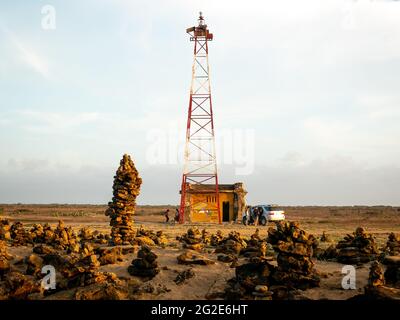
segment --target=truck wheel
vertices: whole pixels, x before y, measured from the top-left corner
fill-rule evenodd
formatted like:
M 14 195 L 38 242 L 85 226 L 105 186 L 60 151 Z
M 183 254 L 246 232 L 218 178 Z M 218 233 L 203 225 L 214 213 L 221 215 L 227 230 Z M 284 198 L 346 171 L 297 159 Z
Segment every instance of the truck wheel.
M 243 225 L 247 226 L 245 225 L 247 225 L 247 221 L 246 217 L 243 217 L 242 221 Z
M 265 217 L 261 217 L 259 223 L 263 226 L 265 226 L 267 223 L 267 221 Z

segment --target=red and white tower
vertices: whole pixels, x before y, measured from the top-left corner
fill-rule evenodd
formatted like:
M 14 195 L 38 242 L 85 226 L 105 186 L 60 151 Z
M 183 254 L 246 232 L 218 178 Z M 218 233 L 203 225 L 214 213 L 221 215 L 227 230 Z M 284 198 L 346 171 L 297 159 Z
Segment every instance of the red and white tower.
M 210 81 L 209 74 L 208 51 L 208 43 L 213 40 L 213 34 L 209 32 L 201 12 L 198 21 L 198 26 L 192 27 L 186 30 L 190 37 L 190 41 L 194 42 L 194 56 L 192 68 L 192 76 L 189 103 L 187 124 L 184 166 L 184 170 L 182 178 L 180 210 L 180 223 L 184 223 L 185 212 L 192 212 L 195 208 L 197 204 L 187 198 L 190 188 L 190 184 L 194 184 L 201 185 L 206 184 L 216 186 L 210 190 L 215 200 L 207 209 L 217 213 L 220 224 L 221 222 L 218 183 L 217 166 L 215 150 L 214 127 Z

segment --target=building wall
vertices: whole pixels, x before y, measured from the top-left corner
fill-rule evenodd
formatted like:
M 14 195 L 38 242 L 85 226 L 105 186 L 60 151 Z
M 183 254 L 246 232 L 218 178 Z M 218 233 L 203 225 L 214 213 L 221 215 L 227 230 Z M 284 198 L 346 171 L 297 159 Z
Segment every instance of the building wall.
M 214 194 L 200 194 L 190 194 L 190 199 L 193 209 L 190 215 L 190 221 L 194 223 L 197 222 L 204 222 L 217 223 L 219 222 L 217 213 L 214 209 L 212 212 L 206 212 L 216 208 Z M 221 219 L 223 219 L 223 202 L 229 201 L 229 220 L 231 221 L 234 216 L 234 194 L 231 192 L 222 192 L 220 191 L 219 195 L 220 205 Z

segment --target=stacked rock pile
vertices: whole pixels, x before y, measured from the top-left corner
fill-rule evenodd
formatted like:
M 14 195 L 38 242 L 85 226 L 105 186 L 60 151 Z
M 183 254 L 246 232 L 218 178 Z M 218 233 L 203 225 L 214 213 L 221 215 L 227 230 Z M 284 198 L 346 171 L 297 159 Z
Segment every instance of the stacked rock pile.
M 0 240 L 11 240 L 11 234 L 10 229 L 11 231 L 11 225 L 9 221 L 10 220 L 3 219 L 5 220 L 0 220 Z
M 242 251 L 247 248 L 247 241 L 237 232 L 233 231 L 228 234 L 227 237 L 220 240 L 218 245 L 216 249 L 215 248 L 215 253 L 218 253 L 217 260 L 227 263 L 232 263 L 231 267 L 235 267 L 239 256 Z
M 211 234 L 205 229 L 204 229 L 201 231 L 202 235 L 202 240 L 204 244 L 209 245 L 211 244 Z
M 312 235 L 308 235 L 305 231 L 299 228 L 299 224 L 295 222 L 280 221 L 276 223 L 277 229 L 271 228 L 268 231 L 268 236 L 267 240 L 273 247 L 277 255 L 277 260 L 278 266 L 276 271 L 272 276 L 275 282 L 286 286 L 291 289 L 300 289 L 304 290 L 313 287 L 319 286 L 320 279 L 314 268 L 314 264 L 311 259 L 313 255 L 313 249 L 318 246 L 318 242 Z
M 368 286 L 373 286 L 373 287 L 377 286 L 381 286 L 385 285 L 385 279 L 382 267 L 381 266 L 378 261 L 374 261 L 371 263 L 368 281 Z
M 250 258 L 255 257 L 266 258 L 267 253 L 268 249 L 267 242 L 263 239 L 261 238 L 259 233 L 259 229 L 257 228 L 254 234 L 252 234 L 249 240 L 245 240 L 247 244 L 246 248 L 243 248 L 240 253 L 242 255 L 245 257 Z
M 35 281 L 34 276 L 25 275 L 20 272 L 16 271 L 10 271 L 3 277 L 3 281 L 0 286 L 0 300 L 10 299 L 15 300 L 25 300 L 33 298 L 37 295 L 41 296 L 42 290 L 40 282 Z
M 250 262 L 236 267 L 235 272 L 235 277 L 229 280 L 228 281 L 228 286 L 225 290 L 225 298 L 229 300 L 246 299 L 258 299 L 271 300 L 273 293 L 269 288 L 273 281 L 272 276 L 276 269 L 277 268 L 265 261 L 259 261 L 257 262 Z
M 387 268 L 384 274 L 387 283 L 393 286 L 394 287 L 400 288 L 400 256 L 386 256 L 383 261 L 383 264 L 385 264 Z
M 142 224 L 137 230 L 136 233 L 136 237 L 134 241 L 134 242 L 139 245 L 144 245 L 153 246 L 155 245 L 164 246 L 168 244 L 168 240 L 161 230 L 156 232 L 154 232 L 151 230 L 145 229 Z
M 37 243 L 45 243 L 46 239 L 45 238 L 45 232 L 44 227 L 40 224 L 34 224 L 30 230 L 29 231 L 29 235 L 32 240 L 32 242 Z
M 245 249 L 247 246 L 245 239 L 241 236 L 239 232 L 233 231 L 229 233 L 227 237 L 220 241 L 219 245 L 218 246 L 215 251 L 215 253 L 234 254 L 239 255 L 242 249 Z
M 320 241 L 323 242 L 330 242 L 332 241 L 329 235 L 328 236 L 324 230 L 323 233 L 320 238 Z
M 359 226 L 354 233 L 346 235 L 343 240 L 339 241 L 336 247 L 338 250 L 338 254 L 337 261 L 346 264 L 360 264 L 375 260 L 379 252 L 376 244 L 372 235 L 366 233 L 364 229 Z
M 17 221 L 12 224 L 11 227 L 10 231 L 12 240 L 12 244 L 15 246 L 21 246 L 25 245 L 30 242 L 29 240 L 28 234 L 24 228 L 22 223 Z
M 12 258 L 12 256 L 8 254 L 6 244 L 6 242 L 2 240 L 0 240 L 0 277 L 2 276 L 10 270 L 10 261 Z
M 137 258 L 133 260 L 131 264 L 128 268 L 129 274 L 145 278 L 152 278 L 156 276 L 160 272 L 160 268 L 158 266 L 157 260 L 158 256 L 151 251 L 150 247 L 146 246 L 142 246 L 138 253 Z
M 223 239 L 224 238 L 222 234 L 221 230 L 217 230 L 216 234 L 212 234 L 211 237 L 210 241 L 210 245 L 215 247 L 219 245 Z
M 369 277 L 367 286 L 365 286 L 364 290 L 364 294 L 359 297 L 365 297 L 368 299 L 391 300 L 400 300 L 400 289 L 387 286 L 389 285 L 388 280 L 386 276 L 386 272 L 385 275 L 382 268 L 378 261 L 372 261 L 370 268 Z
M 62 250 L 66 250 L 70 252 L 79 252 L 80 250 L 80 246 L 76 235 L 73 231 L 71 227 L 65 227 L 64 221 L 60 220 L 57 226 L 54 231 L 54 236 L 52 245 L 57 249 Z
M 123 261 L 123 252 L 122 247 L 114 247 L 110 249 L 106 248 L 98 248 L 95 252 L 99 255 L 99 259 L 100 265 L 115 264 L 115 263 Z
M 400 236 L 397 235 L 393 233 L 390 233 L 386 244 L 385 250 L 389 255 L 393 256 L 400 255 Z
M 142 181 L 130 156 L 126 154 L 124 154 L 116 173 L 114 177 L 113 190 L 113 197 L 105 214 L 111 218 L 110 226 L 112 227 L 111 234 L 111 242 L 113 245 L 130 244 L 134 241 L 135 233 L 133 227 L 133 216 L 135 211 L 136 199 L 140 192 L 140 188 Z
M 193 227 L 188 229 L 186 234 L 182 235 L 179 239 L 183 244 L 183 247 L 187 249 L 201 251 L 204 247 L 203 238 L 202 234 L 197 227 Z
M 78 233 L 78 237 L 79 237 L 81 242 L 93 241 L 95 238 L 95 237 L 92 230 L 91 229 L 87 227 L 84 227 L 80 229 Z

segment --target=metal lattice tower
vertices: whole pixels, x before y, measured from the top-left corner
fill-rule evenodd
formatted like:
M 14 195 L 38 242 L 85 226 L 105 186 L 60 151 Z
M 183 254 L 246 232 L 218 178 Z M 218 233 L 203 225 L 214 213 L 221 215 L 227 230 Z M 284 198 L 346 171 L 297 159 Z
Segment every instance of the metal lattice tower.
M 192 68 L 192 75 L 189 104 L 184 158 L 184 170 L 182 178 L 180 210 L 180 223 L 184 223 L 185 212 L 193 211 L 196 204 L 188 201 L 188 194 L 190 191 L 190 184 L 195 184 L 199 185 L 210 184 L 216 186 L 210 190 L 216 200 L 214 203 L 208 206 L 208 210 L 216 212 L 220 223 L 221 219 L 220 211 L 217 168 L 215 149 L 214 128 L 209 70 L 208 55 L 208 42 L 213 40 L 213 34 L 210 34 L 201 12 L 200 13 L 197 27 L 191 27 L 186 30 L 190 37 L 190 41 L 194 42 L 194 56 Z

